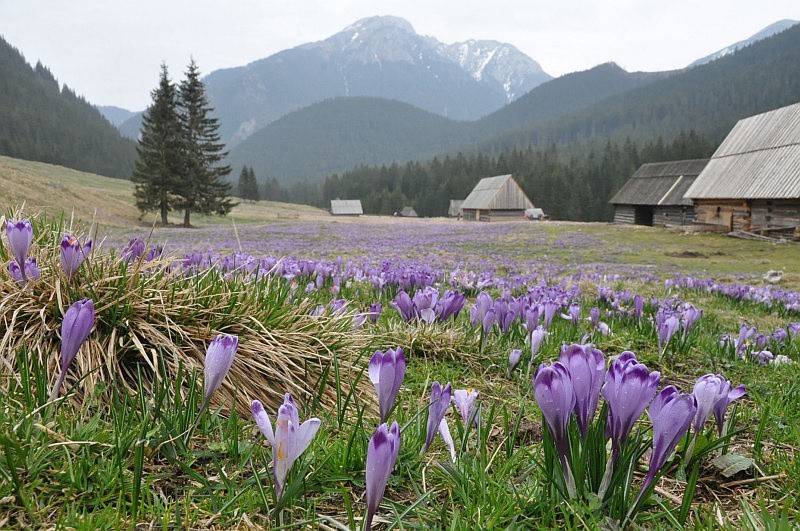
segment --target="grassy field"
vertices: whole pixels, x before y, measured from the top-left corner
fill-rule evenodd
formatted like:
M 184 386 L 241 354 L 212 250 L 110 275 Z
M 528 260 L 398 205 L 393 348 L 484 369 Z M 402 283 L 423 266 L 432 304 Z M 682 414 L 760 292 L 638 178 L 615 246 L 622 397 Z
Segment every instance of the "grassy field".
M 771 244 L 653 228 L 557 222 L 478 224 L 445 220 L 374 218 L 333 219 L 317 210 L 267 203 L 240 206 L 234 219 L 197 218 L 198 228 L 147 227 L 127 203 L 129 184 L 38 164 L 0 158 L 0 194 L 9 200 L 7 215 L 34 217 L 34 240 L 29 255 L 36 257 L 42 277 L 24 286 L 0 270 L 0 388 L 6 398 L 0 416 L 0 528 L 131 529 L 361 529 L 367 509 L 367 456 L 370 439 L 382 420 L 366 366 L 376 350 L 403 348 L 408 368 L 387 422 L 400 425 L 400 450 L 374 521 L 377 529 L 614 529 L 618 528 L 791 529 L 798 526 L 800 412 L 799 255 L 796 244 Z M 603 354 L 606 368 L 622 351 L 633 351 L 650 371 L 660 371 L 659 390 L 670 384 L 690 394 L 701 375 L 717 374 L 748 391 L 728 408 L 728 434 L 720 438 L 713 420 L 679 440 L 642 504 L 633 503 L 648 473 L 655 426 L 645 411 L 636 422 L 604 496 L 597 489 L 608 457 L 604 398 L 585 439 L 571 419 L 567 439 L 578 492 L 571 495 L 531 383 L 538 365 L 558 360 L 563 345 L 591 344 Z M 276 487 L 273 452 L 249 411 L 251 400 L 259 399 L 273 422 L 286 391 L 294 396 L 300 419 L 319 418 L 320 430 L 292 468 L 280 493 Z M 445 413 L 456 459 L 439 433 L 424 453 L 432 382 L 478 390 L 477 415 L 464 422 L 455 405 Z M 61 367 L 61 324 L 69 305 L 86 297 L 95 302 L 94 328 L 67 373 L 65 388 L 55 401 L 49 395 Z M 230 372 L 202 412 L 205 349 L 218 333 L 236 334 L 240 344 Z M 464 295 L 462 311 L 443 320 L 405 319 L 395 307 L 402 290 L 411 295 Z M 102 240 L 71 281 L 63 275 L 57 250 L 66 225 Z M 524 305 L 543 309 L 548 302 L 559 308 L 534 358 Z M 519 315 L 486 328 L 470 319 L 480 297 L 491 296 L 496 314 L 516 307 Z M 123 260 L 122 247 L 134 236 L 165 247 L 165 256 Z M 688 308 L 703 310 L 698 322 L 662 343 L 657 322 L 672 315 L 683 325 Z M 769 270 L 785 271 L 775 287 L 761 278 Z M 508 354 L 521 349 L 522 362 L 510 373 Z M 383 306 L 374 323 L 366 318 L 376 302 Z M 3 234 L 0 261 L 12 259 Z M 610 333 L 590 321 L 593 308 Z M 635 294 L 644 300 L 641 317 L 635 314 Z M 72 191 L 53 198 L 56 182 Z M 562 318 L 575 305 L 578 319 Z M 771 364 L 769 356 L 795 362 Z

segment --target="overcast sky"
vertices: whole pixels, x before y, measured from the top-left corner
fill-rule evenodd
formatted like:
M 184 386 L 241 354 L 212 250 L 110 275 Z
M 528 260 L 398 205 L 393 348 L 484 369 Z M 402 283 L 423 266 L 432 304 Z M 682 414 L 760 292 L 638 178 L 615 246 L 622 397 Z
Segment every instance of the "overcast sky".
M 92 103 L 142 111 L 150 102 L 150 92 L 157 84 L 160 63 L 166 63 L 174 80 L 180 79 L 190 57 L 194 57 L 203 75 L 220 68 L 239 66 L 298 45 L 327 38 L 361 18 L 378 15 L 392 15 L 406 18 L 419 34 L 428 35 L 448 44 L 469 39 L 491 39 L 510 43 L 540 63 L 544 70 L 555 77 L 612 60 L 628 71 L 677 69 L 744 38 L 781 19 L 800 20 L 800 0 L 377 0 L 0 0 L 0 34 L 33 65 L 39 59 L 54 75 Z

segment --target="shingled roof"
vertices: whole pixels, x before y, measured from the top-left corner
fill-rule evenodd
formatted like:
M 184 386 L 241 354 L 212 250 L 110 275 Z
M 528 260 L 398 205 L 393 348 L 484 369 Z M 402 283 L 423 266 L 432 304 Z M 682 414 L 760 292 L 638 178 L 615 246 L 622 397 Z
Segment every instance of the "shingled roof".
M 612 198 L 609 203 L 616 204 L 666 206 L 692 205 L 691 201 L 683 196 L 707 164 L 710 159 L 692 159 L 690 160 L 661 162 L 643 164 Z
M 522 210 L 535 207 L 510 174 L 481 179 L 464 201 L 461 206 L 462 211 L 467 209 L 490 210 Z
M 798 103 L 740 120 L 734 127 L 713 155 L 708 164 L 686 193 L 687 199 L 800 199 L 800 103 Z

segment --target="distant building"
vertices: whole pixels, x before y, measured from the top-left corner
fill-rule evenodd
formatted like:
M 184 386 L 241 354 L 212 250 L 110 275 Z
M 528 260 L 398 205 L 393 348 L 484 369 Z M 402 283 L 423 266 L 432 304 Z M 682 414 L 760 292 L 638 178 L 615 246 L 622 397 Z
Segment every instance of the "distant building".
M 698 223 L 715 226 L 726 231 L 758 232 L 764 235 L 775 235 L 780 232 L 800 238 L 800 102 L 740 120 L 732 129 L 685 195 L 693 201 Z
M 645 225 L 688 225 L 694 222 L 694 208 L 691 200 L 683 197 L 685 193 L 708 163 L 708 159 L 695 159 L 689 160 L 652 163 L 643 164 L 610 200 L 614 207 L 614 223 Z
M 459 217 L 462 212 L 462 208 L 463 200 L 450 199 L 450 205 L 448 211 L 448 217 Z
M 363 214 L 362 204 L 360 200 L 338 200 L 331 200 L 330 213 L 335 216 L 359 216 Z
M 515 219 L 523 220 L 525 209 L 535 208 L 533 204 L 510 174 L 481 179 L 462 204 L 463 219 L 467 220 L 484 221 L 509 220 Z
M 418 217 L 418 215 L 414 208 L 410 206 L 406 206 L 400 211 L 399 215 L 402 217 Z

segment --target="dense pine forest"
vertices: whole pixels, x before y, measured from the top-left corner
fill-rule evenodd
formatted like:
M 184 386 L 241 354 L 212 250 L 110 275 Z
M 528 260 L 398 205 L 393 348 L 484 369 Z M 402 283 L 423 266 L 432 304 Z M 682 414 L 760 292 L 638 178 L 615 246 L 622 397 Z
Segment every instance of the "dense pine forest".
M 710 157 L 716 145 L 703 136 L 691 131 L 679 134 L 668 142 L 660 139 L 639 144 L 628 139 L 622 143 L 608 142 L 599 148 L 583 146 L 558 147 L 554 144 L 547 148 L 508 149 L 491 156 L 483 154 L 438 157 L 426 163 L 410 162 L 405 164 L 375 167 L 362 166 L 346 173 L 329 177 L 320 185 L 306 182 L 296 185 L 287 192 L 289 200 L 327 208 L 331 199 L 361 199 L 365 214 L 390 215 L 408 205 L 413 206 L 420 216 L 446 216 L 450 199 L 464 199 L 482 177 L 511 173 L 532 201 L 554 219 L 581 221 L 606 221 L 612 218 L 613 210 L 608 200 L 642 163 Z M 273 181 L 270 193 L 277 194 Z
M 61 87 L 50 71 L 39 62 L 32 68 L 17 49 L 13 48 L 0 37 L 0 154 L 13 157 L 50 163 L 112 177 L 129 178 L 135 157 L 135 144 L 122 136 L 93 106 L 65 85 Z

